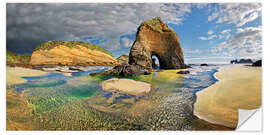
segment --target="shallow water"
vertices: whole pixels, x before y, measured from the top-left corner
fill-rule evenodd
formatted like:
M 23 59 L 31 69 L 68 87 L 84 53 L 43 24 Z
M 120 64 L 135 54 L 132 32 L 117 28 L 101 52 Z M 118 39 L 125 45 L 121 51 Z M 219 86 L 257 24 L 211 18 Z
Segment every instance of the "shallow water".
M 87 74 L 97 72 L 107 69 L 111 67 L 99 67 L 89 71 L 72 73 L 72 76 L 66 76 L 60 73 L 49 73 L 48 75 L 35 77 L 23 77 L 28 80 L 26 83 L 12 86 L 18 92 L 23 93 L 26 100 L 33 106 L 33 110 L 29 116 L 35 125 L 35 129 L 46 130 L 114 130 L 118 129 L 125 130 L 176 130 L 187 130 L 192 128 L 189 122 L 193 119 L 193 104 L 196 99 L 195 93 L 213 84 L 217 81 L 213 75 L 217 70 L 219 66 L 212 66 L 206 67 L 195 66 L 188 70 L 192 73 L 186 75 L 176 74 L 177 70 L 167 70 L 160 72 L 154 72 L 149 75 L 143 75 L 135 77 L 129 77 L 127 78 L 146 82 L 152 85 L 151 92 L 145 95 L 137 97 L 123 93 L 114 93 L 102 90 L 100 84 L 103 81 L 115 77 L 123 78 L 120 76 L 98 76 L 92 77 Z

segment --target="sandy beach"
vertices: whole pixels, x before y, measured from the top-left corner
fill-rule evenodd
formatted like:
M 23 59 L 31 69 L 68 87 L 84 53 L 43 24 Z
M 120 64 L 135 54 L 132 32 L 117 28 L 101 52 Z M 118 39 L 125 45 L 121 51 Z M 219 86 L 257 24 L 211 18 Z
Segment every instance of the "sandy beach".
M 261 67 L 252 67 L 237 65 L 233 65 L 231 66 L 223 67 L 214 75 L 219 81 L 213 85 L 197 93 L 197 100 L 194 106 L 194 114 L 200 118 L 216 124 L 220 124 L 226 126 L 234 128 L 237 126 L 238 120 L 238 109 L 255 109 L 261 107 L 261 98 L 262 78 Z
M 6 70 L 6 81 L 7 85 L 9 85 L 25 83 L 28 80 L 21 78 L 24 77 L 38 76 L 47 74 L 48 72 L 41 71 L 39 70 L 35 70 L 26 68 L 18 67 L 7 67 Z

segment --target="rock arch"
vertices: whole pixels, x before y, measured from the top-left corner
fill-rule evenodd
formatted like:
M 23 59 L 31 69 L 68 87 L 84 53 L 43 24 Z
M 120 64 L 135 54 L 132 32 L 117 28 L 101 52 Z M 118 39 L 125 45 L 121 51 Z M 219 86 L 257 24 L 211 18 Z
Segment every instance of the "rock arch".
M 129 56 L 129 64 L 132 65 L 138 65 L 143 67 L 147 69 L 152 69 L 152 56 L 153 54 L 157 56 L 159 60 L 160 65 L 160 69 L 173 69 L 186 68 L 186 64 L 185 66 L 184 62 L 183 54 L 179 39 L 176 33 L 170 28 L 158 17 L 155 18 L 144 22 L 143 22 L 138 29 L 135 42 L 131 48 Z
M 129 55 L 129 60 L 128 64 L 116 66 L 112 69 L 104 72 L 106 74 L 114 74 L 126 76 L 134 76 L 144 74 L 151 74 L 152 68 L 152 55 L 156 55 L 159 59 L 160 69 L 173 69 L 188 68 L 188 66 L 184 64 L 184 59 L 182 50 L 179 39 L 176 33 L 170 28 L 158 17 L 145 21 L 139 27 L 136 35 L 136 39 L 131 48 Z

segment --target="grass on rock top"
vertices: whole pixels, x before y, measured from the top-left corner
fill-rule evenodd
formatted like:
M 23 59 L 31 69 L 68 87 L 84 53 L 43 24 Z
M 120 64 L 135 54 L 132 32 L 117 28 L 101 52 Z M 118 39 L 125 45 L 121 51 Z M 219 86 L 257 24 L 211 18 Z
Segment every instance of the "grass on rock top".
M 152 30 L 160 33 L 167 32 L 175 32 L 170 28 L 168 27 L 170 26 L 168 26 L 162 21 L 160 17 L 155 17 L 155 18 L 148 20 L 144 21 L 141 25 L 141 26 L 145 25 L 149 26 Z M 164 28 L 161 24 L 164 24 L 165 26 Z
M 50 41 L 46 42 L 38 46 L 34 49 L 34 51 L 41 50 L 48 50 L 52 49 L 57 46 L 62 45 L 66 46 L 70 48 L 74 48 L 80 46 L 82 46 L 89 49 L 97 51 L 100 51 L 104 53 L 108 54 L 112 56 L 112 54 L 108 51 L 98 45 L 93 44 L 89 43 L 86 43 L 78 41 Z
M 11 52 L 7 50 L 6 53 L 6 62 L 15 63 L 29 63 L 31 58 L 31 55 L 25 54 L 21 55 Z

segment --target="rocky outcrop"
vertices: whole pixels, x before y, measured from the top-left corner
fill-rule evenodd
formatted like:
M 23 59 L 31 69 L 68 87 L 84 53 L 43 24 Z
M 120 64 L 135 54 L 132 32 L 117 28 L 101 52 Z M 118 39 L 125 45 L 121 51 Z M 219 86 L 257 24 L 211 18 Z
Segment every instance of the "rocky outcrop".
M 91 73 L 88 75 L 93 76 L 102 74 L 109 75 L 114 75 L 129 76 L 146 75 L 151 74 L 151 71 L 149 69 L 145 69 L 144 67 L 137 65 L 132 65 L 126 64 L 128 65 L 120 65 L 116 66 L 112 69 L 104 71 L 105 72 L 95 73 Z
M 137 81 L 130 79 L 125 79 L 111 78 L 111 79 L 101 82 L 102 90 L 114 92 L 113 93 L 121 92 L 119 93 L 124 93 L 135 96 L 141 96 L 146 94 L 150 92 L 151 88 L 151 84 L 143 82 Z
M 261 67 L 262 65 L 262 60 L 259 60 L 255 62 L 251 65 L 257 67 Z
M 30 61 L 31 55 L 27 54 L 17 54 L 13 52 L 7 50 L 6 53 L 6 65 L 12 67 L 17 67 L 32 68 L 31 64 L 30 66 Z
M 231 60 L 230 63 L 233 64 L 241 64 L 244 63 L 242 64 L 247 63 L 252 63 L 254 62 L 250 59 L 243 59 L 237 60 L 236 58 L 235 60 Z
M 177 72 L 177 74 L 189 74 L 191 72 L 187 70 L 185 70 Z
M 49 41 L 45 43 L 44 43 L 36 48 L 33 52 L 31 58 L 30 64 L 34 66 L 52 65 L 69 66 L 75 66 L 102 65 L 118 65 L 117 61 L 109 52 L 105 50 L 101 47 L 97 45 L 86 43 L 75 41 Z
M 128 64 L 129 58 L 130 57 L 126 55 L 122 55 L 117 58 L 117 62 L 121 65 L 123 65 Z
M 129 60 L 128 64 L 115 67 L 109 71 L 103 72 L 106 74 L 114 74 L 128 76 L 133 76 L 145 74 L 149 74 L 152 72 L 153 66 L 152 56 L 155 56 L 159 59 L 160 69 L 181 69 L 190 67 L 184 64 L 184 59 L 182 50 L 179 39 L 176 33 L 170 28 L 158 17 L 151 19 L 143 22 L 139 27 L 136 35 L 136 39 L 131 48 L 129 56 Z
M 160 68 L 163 69 L 173 69 L 186 68 L 186 65 L 184 63 L 184 59 L 182 50 L 179 39 L 176 33 L 170 28 L 158 17 L 145 21 L 139 26 L 136 37 L 136 40 L 133 45 L 130 51 L 129 58 L 129 64 L 134 65 L 139 65 L 148 69 L 152 69 L 152 57 L 153 55 L 157 56 L 158 59 L 160 64 Z

